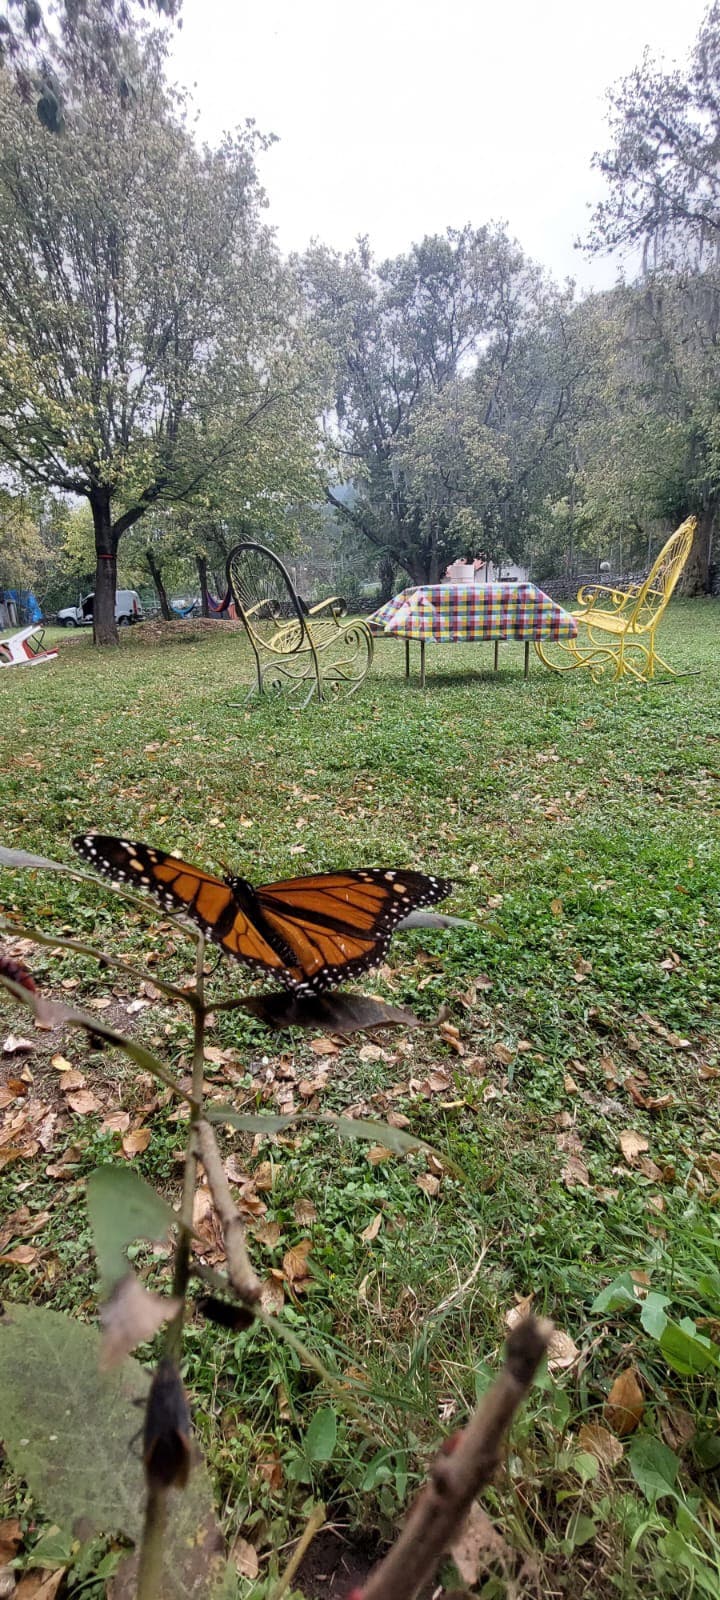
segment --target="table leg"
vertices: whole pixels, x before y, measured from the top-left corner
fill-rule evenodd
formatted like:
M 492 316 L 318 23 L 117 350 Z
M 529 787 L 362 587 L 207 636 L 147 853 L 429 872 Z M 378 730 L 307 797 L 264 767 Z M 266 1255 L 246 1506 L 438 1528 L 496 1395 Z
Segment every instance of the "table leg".
M 405 639 L 405 676 L 408 680 L 410 676 L 410 643 L 409 639 Z
M 421 638 L 420 645 L 420 684 L 421 688 L 425 688 L 425 640 Z
M 527 679 L 529 675 L 530 642 L 526 640 L 525 645 L 524 674 L 524 678 Z
M 499 640 L 496 639 L 494 645 L 494 669 L 496 673 L 498 671 L 499 653 Z

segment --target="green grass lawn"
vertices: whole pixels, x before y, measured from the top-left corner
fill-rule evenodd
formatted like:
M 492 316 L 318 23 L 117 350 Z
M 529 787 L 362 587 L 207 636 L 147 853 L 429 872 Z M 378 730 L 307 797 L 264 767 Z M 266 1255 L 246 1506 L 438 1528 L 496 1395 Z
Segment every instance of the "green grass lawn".
M 262 1277 L 308 1236 L 314 1277 L 301 1295 L 286 1289 L 283 1317 L 320 1356 L 348 1375 L 348 1408 L 334 1396 L 338 1438 L 329 1463 L 311 1463 L 302 1440 L 327 1391 L 266 1331 L 232 1334 L 190 1321 L 185 1375 L 229 1539 L 241 1533 L 261 1554 L 256 1594 L 277 1565 L 268 1552 L 303 1529 L 313 1494 L 350 1534 L 388 1535 L 442 1435 L 461 1422 L 498 1362 L 508 1311 L 527 1297 L 576 1343 L 577 1356 L 537 1384 L 487 1505 L 508 1549 L 478 1584 L 478 1595 L 720 1596 L 718 1393 L 720 1136 L 720 724 L 718 720 L 719 605 L 677 602 L 662 627 L 661 653 L 693 675 L 647 687 L 551 677 L 535 660 L 524 683 L 521 646 L 502 647 L 500 673 L 491 673 L 491 648 L 428 648 L 428 688 L 404 682 L 402 645 L 380 642 L 371 677 L 353 700 L 297 712 L 274 700 L 242 705 L 251 667 L 238 633 L 201 632 L 149 646 L 142 627 L 125 634 L 117 654 L 98 656 L 87 637 L 63 637 L 55 666 L 0 673 L 1 842 L 70 862 L 72 834 L 93 828 L 177 850 L 213 869 L 222 863 L 255 881 L 340 866 L 403 865 L 451 876 L 456 888 L 445 909 L 470 920 L 471 929 L 397 935 L 385 966 L 359 987 L 414 1009 L 424 1027 L 354 1040 L 320 1056 L 305 1035 L 270 1036 L 256 1021 L 219 1012 L 211 1040 L 231 1057 L 231 1088 L 222 1061 L 208 1064 L 228 1096 L 247 1109 L 302 1103 L 301 1082 L 321 1078 L 316 1103 L 381 1119 L 397 1112 L 439 1155 L 369 1159 L 367 1146 L 334 1144 L 324 1127 L 256 1145 L 240 1134 L 226 1140 L 250 1174 L 273 1165 L 254 1256 Z M 0 1170 L 3 1209 L 46 1213 L 32 1264 L 7 1267 L 5 1295 L 95 1314 L 96 1282 L 81 1179 L 100 1162 L 121 1158 L 119 1132 L 100 1130 L 106 1113 L 124 1107 L 135 1119 L 150 1093 L 111 1051 L 100 1054 L 73 1034 L 61 1046 L 103 1102 L 98 1114 L 59 1113 L 50 1148 Z M 187 976 L 192 946 L 124 911 L 106 886 L 6 871 L 0 881 L 0 902 L 26 923 L 154 958 L 165 976 Z M 185 1019 L 157 1000 L 130 1018 L 131 991 L 83 959 L 41 948 L 31 963 L 40 983 L 86 1003 L 111 998 L 114 1016 L 162 1049 L 178 1074 L 186 1072 L 190 1035 Z M 152 1136 L 138 1168 L 174 1198 L 182 1133 L 171 1103 L 143 1113 Z M 613 1381 L 633 1367 L 644 1399 L 639 1427 L 608 1460 L 606 1400 Z M 26 1058 L 40 1100 L 58 1099 L 48 1042 Z M 236 993 L 243 970 L 212 958 L 211 994 Z M 360 1375 L 374 1394 L 357 1415 L 351 1384 Z M 25 1031 L 12 1004 L 0 1002 L 5 1030 Z M 21 1486 L 8 1481 L 6 1506 L 28 1510 Z M 57 1175 L 65 1147 L 75 1146 L 69 1179 Z M 438 1017 L 457 1029 L 458 1054 Z

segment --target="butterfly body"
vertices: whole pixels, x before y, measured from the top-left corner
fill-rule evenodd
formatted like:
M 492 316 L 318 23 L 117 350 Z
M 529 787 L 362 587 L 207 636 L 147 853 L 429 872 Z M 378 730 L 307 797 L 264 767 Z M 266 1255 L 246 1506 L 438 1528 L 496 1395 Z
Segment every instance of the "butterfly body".
M 227 954 L 276 976 L 297 995 L 317 993 L 382 962 L 394 929 L 411 910 L 442 900 L 453 887 L 447 880 L 394 869 L 360 869 L 313 875 L 254 886 L 247 880 L 229 873 L 223 880 L 175 856 L 141 843 L 100 835 L 84 835 L 72 840 L 76 851 L 109 878 L 154 892 L 167 910 L 185 912 Z

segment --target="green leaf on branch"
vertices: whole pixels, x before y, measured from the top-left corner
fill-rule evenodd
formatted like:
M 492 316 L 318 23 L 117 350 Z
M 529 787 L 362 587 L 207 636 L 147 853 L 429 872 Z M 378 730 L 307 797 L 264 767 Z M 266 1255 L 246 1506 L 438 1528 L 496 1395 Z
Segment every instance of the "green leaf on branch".
M 12 870 L 43 870 L 85 881 L 99 888 L 111 891 L 114 897 L 126 900 L 143 910 L 146 916 L 158 919 L 158 905 L 149 897 L 133 891 L 124 884 L 103 882 L 99 875 L 72 864 L 61 863 L 21 850 L 0 846 L 0 867 Z M 200 930 L 193 927 L 179 915 L 165 909 L 162 914 L 164 919 L 170 919 L 179 932 L 186 937 L 196 941 L 201 937 Z
M 145 1499 L 144 1471 L 137 1439 L 142 1413 L 134 1402 L 146 1400 L 150 1375 L 132 1358 L 110 1373 L 99 1371 L 100 1336 L 97 1330 L 50 1309 L 11 1305 L 0 1320 L 0 1432 L 11 1469 L 24 1480 L 47 1516 L 69 1535 L 82 1523 L 84 1535 L 103 1534 L 137 1540 L 142 1530 Z M 171 1494 L 165 1542 L 163 1574 L 156 1600 L 203 1600 L 216 1595 L 225 1573 L 221 1534 L 214 1517 L 212 1485 L 203 1463 L 194 1465 L 186 1492 Z M 130 1573 L 137 1561 L 134 1556 L 123 1568 Z M 117 1593 L 132 1593 L 122 1586 L 120 1569 Z
M 178 1220 L 172 1207 L 154 1191 L 149 1184 L 130 1168 L 106 1165 L 91 1173 L 87 1185 L 87 1202 L 95 1249 L 104 1292 L 108 1293 L 128 1272 L 127 1245 L 140 1238 L 160 1243 L 166 1238 L 169 1230 Z
M 260 1134 L 274 1134 L 300 1122 L 325 1125 L 333 1129 L 340 1138 L 364 1140 L 373 1143 L 381 1141 L 385 1148 L 399 1154 L 420 1151 L 430 1154 L 438 1154 L 433 1147 L 425 1141 L 383 1122 L 336 1115 L 329 1112 L 299 1111 L 281 1115 L 238 1113 L 232 1106 L 214 1104 L 207 1108 L 205 1115 L 209 1122 L 228 1125 L 238 1130 Z M 448 1169 L 460 1175 L 460 1169 L 441 1154 L 442 1161 Z
M 142 1045 L 111 1028 L 98 1017 L 75 1010 L 61 1002 L 45 1000 L 39 993 L 32 993 L 0 972 L 0 984 L 32 1011 L 38 1021 L 52 1027 L 68 1026 L 81 1028 L 93 1035 L 97 1035 L 125 1053 L 142 1068 L 187 1102 L 191 1099 L 179 1087 L 176 1080 L 159 1059 Z

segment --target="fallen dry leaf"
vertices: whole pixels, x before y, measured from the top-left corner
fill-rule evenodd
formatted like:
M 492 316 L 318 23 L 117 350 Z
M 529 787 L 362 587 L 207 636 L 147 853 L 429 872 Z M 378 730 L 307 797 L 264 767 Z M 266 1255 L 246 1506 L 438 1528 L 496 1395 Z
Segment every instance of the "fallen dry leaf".
M 301 1227 L 305 1227 L 317 1220 L 317 1211 L 312 1201 L 305 1199 L 299 1199 L 294 1202 L 293 1213 L 295 1222 Z
M 440 1187 L 440 1179 L 429 1173 L 419 1175 L 416 1179 L 416 1185 L 426 1194 L 431 1197 L 435 1196 L 439 1193 Z
M 607 1082 L 607 1087 L 612 1088 L 616 1086 L 618 1079 L 618 1069 L 612 1057 L 607 1054 L 603 1054 L 600 1058 L 600 1065 Z
M 580 1353 L 578 1347 L 570 1336 L 561 1330 L 556 1328 L 553 1332 L 548 1347 L 547 1364 L 550 1371 L 567 1369 L 573 1365 Z
M 618 1141 L 623 1155 L 629 1165 L 635 1164 L 637 1157 L 649 1149 L 649 1140 L 634 1130 L 629 1129 L 620 1133 Z
M 514 1058 L 515 1051 L 502 1043 L 497 1043 L 492 1046 L 492 1055 L 495 1060 L 503 1065 L 509 1065 Z
M 385 1053 L 380 1046 L 370 1043 L 368 1043 L 361 1048 L 359 1052 L 359 1059 L 363 1061 L 376 1061 L 384 1059 Z
M 321 1037 L 310 1041 L 309 1046 L 310 1050 L 317 1056 L 328 1056 L 337 1054 L 339 1050 L 339 1046 L 328 1039 Z
M 530 1314 L 535 1296 L 532 1291 L 518 1300 L 514 1306 L 510 1307 L 505 1316 L 505 1326 L 507 1330 L 511 1331 Z
M 274 1248 L 279 1241 L 282 1232 L 280 1224 L 276 1221 L 262 1220 L 252 1227 L 253 1238 L 270 1249 Z
M 636 1163 L 638 1170 L 653 1181 L 658 1182 L 663 1181 L 664 1174 L 661 1168 L 648 1156 L 642 1155 Z
M 21 1524 L 17 1516 L 0 1521 L 0 1566 L 4 1565 L 13 1558 L 23 1539 Z
M 216 1046 L 209 1045 L 204 1047 L 203 1055 L 206 1062 L 210 1064 L 217 1064 L 224 1063 L 227 1059 L 226 1051 Z
M 464 1582 L 474 1585 L 489 1563 L 503 1560 L 510 1554 L 508 1546 L 493 1525 L 488 1515 L 477 1502 L 473 1501 L 464 1523 L 462 1531 L 450 1546 L 450 1552 L 459 1573 Z
M 562 1180 L 568 1188 L 579 1186 L 590 1187 L 590 1177 L 588 1168 L 580 1156 L 572 1153 L 568 1159 L 562 1171 Z
M 366 1228 L 360 1233 L 360 1239 L 367 1243 L 372 1242 L 378 1235 L 383 1220 L 383 1216 L 382 1212 L 377 1212 Z
M 70 1068 L 63 1072 L 59 1080 L 59 1085 L 60 1091 L 64 1094 L 80 1089 L 86 1088 L 86 1079 L 83 1073 L 74 1068 Z
M 7 1055 L 31 1051 L 35 1048 L 34 1042 L 21 1036 L 16 1036 L 11 1033 L 6 1038 L 3 1044 L 3 1053 Z
M 27 1067 L 22 1077 L 18 1078 L 8 1078 L 6 1081 L 6 1086 L 14 1098 L 23 1098 L 27 1096 L 29 1092 L 29 1086 L 34 1080 Z
M 436 1070 L 429 1073 L 427 1078 L 423 1081 L 422 1088 L 427 1093 L 439 1093 L 449 1089 L 452 1081 L 449 1074 L 441 1070 Z
M 101 1103 L 91 1091 L 82 1089 L 67 1095 L 67 1105 L 78 1115 L 84 1116 L 102 1109 Z
M 282 1282 L 270 1277 L 265 1282 L 262 1286 L 259 1298 L 259 1303 L 268 1314 L 277 1315 L 283 1309 L 285 1298 Z
M 57 1053 L 51 1057 L 50 1065 L 57 1071 L 64 1074 L 69 1071 L 74 1070 L 73 1063 L 60 1053 Z
M 273 1185 L 274 1174 L 271 1161 L 263 1161 L 257 1167 L 252 1174 L 252 1182 L 255 1189 L 261 1192 L 271 1192 Z
M 258 1577 L 259 1569 L 259 1559 L 255 1547 L 242 1537 L 237 1537 L 230 1550 L 230 1558 L 239 1576 L 252 1581 Z
M 564 1087 L 566 1092 L 570 1094 L 577 1094 L 579 1091 L 579 1086 L 571 1074 L 567 1073 L 564 1077 Z
M 0 1264 L 7 1265 L 29 1266 L 33 1264 L 38 1256 L 38 1250 L 28 1245 L 21 1245 L 4 1254 L 0 1255 Z
M 130 1114 L 126 1111 L 121 1110 L 108 1113 L 101 1123 L 101 1131 L 110 1131 L 120 1133 L 124 1133 L 129 1129 L 130 1123 Z
M 617 1465 L 624 1455 L 624 1447 L 618 1438 L 600 1424 L 583 1424 L 579 1430 L 577 1442 L 580 1448 L 592 1455 L 604 1466 L 609 1469 Z
M 17 1587 L 13 1592 L 13 1600 L 53 1600 L 65 1576 L 66 1568 L 61 1568 L 49 1574 L 43 1570 L 33 1571 L 25 1573 Z
M 663 1437 L 670 1448 L 676 1451 L 686 1448 L 695 1436 L 697 1430 L 696 1421 L 690 1412 L 678 1406 L 671 1406 L 668 1411 L 660 1413 L 660 1426 Z
M 394 1152 L 386 1147 L 380 1145 L 370 1146 L 366 1153 L 367 1159 L 373 1167 L 378 1165 L 392 1158 Z
M 145 1127 L 133 1130 L 123 1135 L 121 1143 L 124 1154 L 130 1158 L 145 1151 L 150 1143 L 151 1133 L 149 1128 Z
M 644 1410 L 644 1398 L 635 1368 L 630 1367 L 618 1376 L 614 1381 L 604 1406 L 603 1413 L 606 1421 L 617 1435 L 624 1437 L 635 1431 L 641 1421 Z
M 298 1244 L 287 1251 L 282 1260 L 283 1271 L 288 1282 L 294 1286 L 310 1277 L 308 1266 L 308 1256 L 312 1247 L 311 1239 L 303 1239 Z
M 649 1102 L 635 1076 L 629 1075 L 624 1080 L 623 1086 L 628 1093 L 636 1106 L 642 1109 L 647 1109 Z
M 643 1019 L 650 1030 L 668 1043 L 675 1049 L 686 1049 L 691 1048 L 691 1040 L 683 1038 L 667 1028 L 657 1020 L 647 1013 L 642 1013 Z
M 130 1271 L 116 1285 L 110 1297 L 100 1309 L 100 1321 L 103 1332 L 100 1360 L 101 1367 L 106 1370 L 118 1364 L 140 1343 L 152 1338 L 163 1324 L 175 1315 L 182 1303 L 179 1298 L 159 1295 L 148 1291 L 134 1272 Z
M 284 1480 L 284 1474 L 282 1464 L 279 1456 L 273 1453 L 256 1461 L 256 1469 L 258 1473 L 268 1484 L 272 1490 L 277 1491 L 282 1487 Z
M 48 1165 L 45 1169 L 45 1175 L 55 1178 L 69 1178 L 73 1176 L 75 1166 L 79 1161 L 83 1154 L 81 1147 L 76 1145 L 69 1145 L 56 1162 Z

